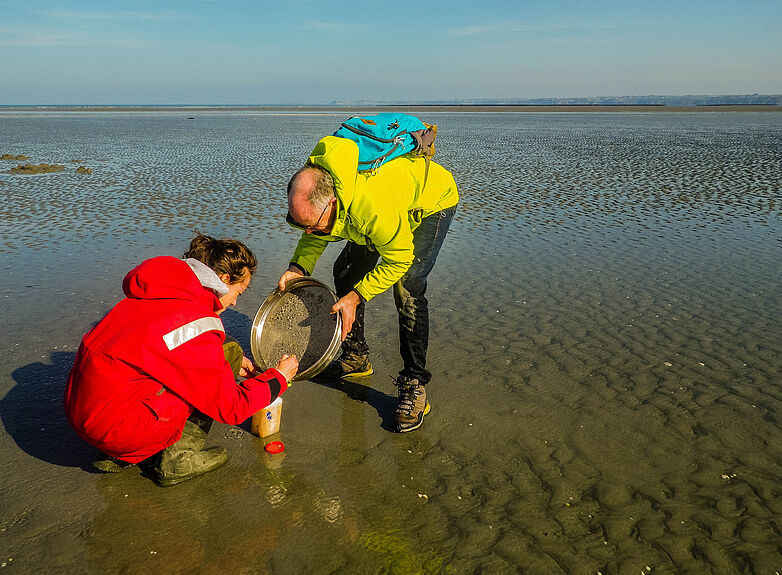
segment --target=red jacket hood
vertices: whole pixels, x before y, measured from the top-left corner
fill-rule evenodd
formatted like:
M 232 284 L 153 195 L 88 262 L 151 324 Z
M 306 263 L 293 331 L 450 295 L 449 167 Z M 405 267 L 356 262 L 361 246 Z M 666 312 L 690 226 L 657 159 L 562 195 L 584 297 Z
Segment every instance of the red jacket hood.
M 127 297 L 137 299 L 176 299 L 190 301 L 200 301 L 215 311 L 221 310 L 222 305 L 214 292 L 202 286 L 199 280 L 189 265 L 182 260 L 171 256 L 161 256 L 146 260 L 128 273 L 123 280 L 123 291 Z

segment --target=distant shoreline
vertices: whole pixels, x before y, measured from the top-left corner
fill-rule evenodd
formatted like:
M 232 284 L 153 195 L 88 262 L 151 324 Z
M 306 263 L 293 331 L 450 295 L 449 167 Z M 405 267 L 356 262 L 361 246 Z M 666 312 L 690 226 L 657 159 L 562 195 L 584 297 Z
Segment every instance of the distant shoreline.
M 582 105 L 508 105 L 504 104 L 490 105 L 485 104 L 467 105 L 417 105 L 341 106 L 186 106 L 73 106 L 0 106 L 0 112 L 177 112 L 181 113 L 202 112 L 346 112 L 377 113 L 385 111 L 416 112 L 569 112 L 573 113 L 596 112 L 654 112 L 658 113 L 683 112 L 782 112 L 782 106 L 761 104 L 677 106 L 655 105 Z

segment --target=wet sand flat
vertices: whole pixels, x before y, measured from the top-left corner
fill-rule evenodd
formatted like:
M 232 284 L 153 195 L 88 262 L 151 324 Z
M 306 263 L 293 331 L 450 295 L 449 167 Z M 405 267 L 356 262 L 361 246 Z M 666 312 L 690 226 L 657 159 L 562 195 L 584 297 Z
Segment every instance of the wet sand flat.
M 8 106 L 0 108 L 0 112 L 5 110 L 12 112 L 85 112 L 89 113 L 104 112 L 172 112 L 176 113 L 199 112 L 257 112 L 280 113 L 288 112 L 353 113 L 371 114 L 383 111 L 397 111 L 414 114 L 424 114 L 436 112 L 464 112 L 468 113 L 483 112 L 499 113 L 506 112 L 542 112 L 546 113 L 559 112 L 581 113 L 652 112 L 670 113 L 681 112 L 771 112 L 782 113 L 782 106 L 768 105 L 737 105 L 733 104 L 680 106 L 664 105 L 596 105 L 578 104 L 556 105 L 518 104 L 477 104 L 473 105 L 457 104 L 452 105 L 438 104 L 400 104 L 393 105 L 311 106 L 111 106 L 30 106 L 18 107 Z
M 293 573 L 472 573 L 593 574 L 782 572 L 782 232 L 782 115 L 774 113 L 512 113 L 428 111 L 419 117 L 439 126 L 437 160 L 453 171 L 463 199 L 428 286 L 432 326 L 429 357 L 431 413 L 419 431 L 400 435 L 387 432 L 396 402 L 392 378 L 399 370 L 397 322 L 390 292 L 368 302 L 367 329 L 375 375 L 359 383 L 332 385 L 298 382 L 285 394 L 280 436 L 286 446 L 284 458 L 271 459 L 248 426 L 214 425 L 208 444 L 226 446 L 230 459 L 223 468 L 173 488 L 158 488 L 132 468 L 114 476 L 91 473 L 92 451 L 67 427 L 60 399 L 81 335 L 120 298 L 122 276 L 145 257 L 182 253 L 196 228 L 213 235 L 240 238 L 254 250 L 260 263 L 252 286 L 223 317 L 226 329 L 248 349 L 251 320 L 288 262 L 298 235 L 285 224 L 285 184 L 319 138 L 335 130 L 345 113 L 319 110 L 267 113 L 236 111 L 87 112 L 3 112 L 0 116 L 0 153 L 27 155 L 34 164 L 78 161 L 93 171 L 14 176 L 0 161 L 0 287 L 3 299 L 0 372 L 0 563 L 18 572 Z M 314 274 L 327 283 L 338 246 L 329 247 Z

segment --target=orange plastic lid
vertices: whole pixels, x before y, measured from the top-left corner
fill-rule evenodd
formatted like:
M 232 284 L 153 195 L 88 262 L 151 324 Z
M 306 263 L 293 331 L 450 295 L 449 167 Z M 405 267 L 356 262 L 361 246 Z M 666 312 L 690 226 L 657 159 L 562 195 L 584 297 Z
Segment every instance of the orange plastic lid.
M 265 445 L 265 450 L 271 454 L 275 454 L 283 452 L 285 449 L 284 443 L 281 441 L 272 441 Z

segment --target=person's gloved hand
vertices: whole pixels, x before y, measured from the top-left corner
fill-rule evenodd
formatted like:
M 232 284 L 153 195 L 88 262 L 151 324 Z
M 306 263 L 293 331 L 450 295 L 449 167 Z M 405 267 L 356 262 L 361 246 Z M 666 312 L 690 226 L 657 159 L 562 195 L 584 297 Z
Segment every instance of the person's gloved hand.
M 299 361 L 294 353 L 294 355 L 283 354 L 280 360 L 274 368 L 281 373 L 285 377 L 288 383 L 295 376 L 298 371 Z

